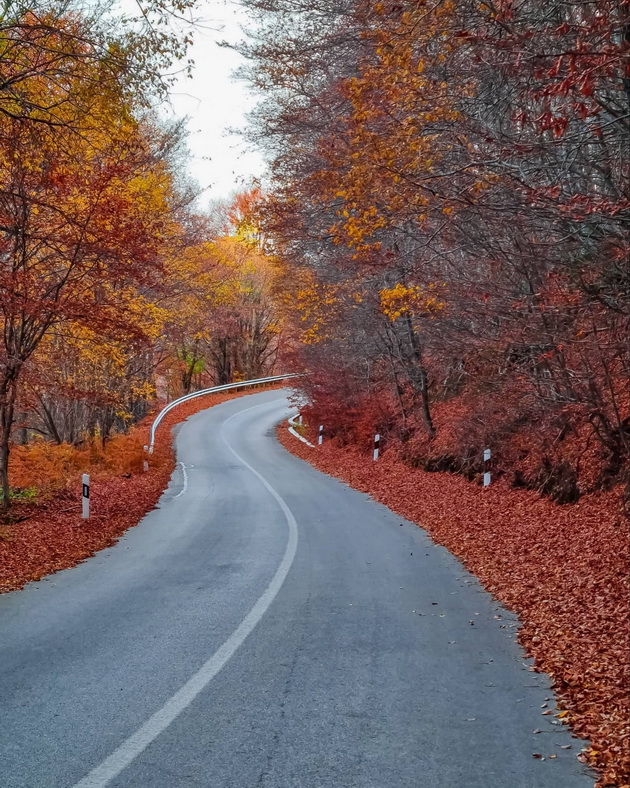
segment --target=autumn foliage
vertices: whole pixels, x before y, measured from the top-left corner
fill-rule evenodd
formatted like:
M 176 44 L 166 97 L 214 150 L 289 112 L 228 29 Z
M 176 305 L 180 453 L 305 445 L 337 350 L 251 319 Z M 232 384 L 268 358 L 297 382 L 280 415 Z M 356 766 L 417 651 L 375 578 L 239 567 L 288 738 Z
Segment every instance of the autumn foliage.
M 156 109 L 167 94 L 173 66 L 183 64 L 193 31 L 189 24 L 195 0 L 143 3 L 137 14 L 54 1 L 43 4 L 6 3 L 0 23 L 0 394 L 0 482 L 3 510 L 9 510 L 11 493 L 10 451 L 15 443 L 26 445 L 39 438 L 91 452 L 143 417 L 156 398 L 167 398 L 205 385 L 264 373 L 274 365 L 279 343 L 280 324 L 270 302 L 269 264 L 251 220 L 252 192 L 239 195 L 233 205 L 215 206 L 212 213 L 201 212 L 195 202 L 199 189 L 180 174 L 186 152 L 184 123 L 166 122 Z M 39 445 L 42 455 L 55 451 Z
M 288 449 L 325 472 L 334 475 L 424 527 L 434 540 L 456 555 L 493 595 L 521 617 L 520 642 L 535 661 L 536 669 L 549 673 L 560 699 L 562 718 L 582 737 L 591 741 L 579 758 L 602 770 L 600 785 L 627 785 L 630 774 L 630 697 L 627 690 L 630 680 L 630 616 L 629 595 L 630 529 L 619 499 L 603 493 L 586 494 L 574 507 L 560 507 L 529 490 L 514 490 L 503 480 L 485 490 L 457 475 L 414 470 L 391 450 L 375 462 L 356 446 L 340 446 L 338 441 L 326 440 L 321 447 L 310 448 L 280 429 L 280 440 Z
M 630 494 L 630 1 L 470 0 L 244 0 L 251 37 L 240 48 L 249 65 L 242 71 L 264 98 L 252 117 L 251 138 L 264 148 L 270 165 L 266 190 L 252 189 L 205 213 L 198 209 L 196 187 L 180 176 L 186 143 L 182 124 L 165 122 L 156 110 L 192 38 L 181 27 L 195 0 L 147 0 L 135 18 L 98 5 L 95 10 L 53 0 L 43 4 L 5 3 L 0 26 L 0 471 L 3 517 L 0 535 L 0 584 L 6 590 L 72 563 L 107 545 L 151 507 L 168 478 L 173 457 L 164 442 L 149 474 L 141 473 L 147 414 L 154 405 L 195 389 L 270 373 L 276 364 L 307 375 L 303 380 L 304 414 L 332 440 L 315 461 L 427 527 L 523 619 L 522 642 L 554 680 L 575 730 L 593 740 L 585 759 L 602 769 L 602 784 L 628 785 L 627 677 L 627 518 Z M 78 474 L 88 469 L 95 475 L 95 519 L 81 524 L 74 491 Z M 375 432 L 381 433 L 384 456 L 377 466 L 365 462 Z M 494 486 L 482 494 L 483 451 L 490 448 Z
M 285 25 L 288 3 L 247 1 L 259 34 L 243 51 L 250 58 L 250 79 L 265 95 L 251 134 L 269 149 L 273 184 L 261 213 L 263 225 L 285 266 L 281 281 L 287 316 L 299 341 L 286 357 L 295 368 L 310 372 L 305 388 L 315 418 L 344 439 L 366 443 L 374 432 L 404 444 L 408 462 L 428 468 L 446 468 L 471 476 L 479 472 L 483 448 L 492 448 L 496 472 L 515 486 L 534 489 L 559 502 L 573 502 L 592 491 L 627 484 L 630 449 L 630 192 L 629 4 L 605 0 L 570 5 L 547 2 L 359 2 L 348 5 L 291 3 L 292 25 Z M 316 23 L 324 12 L 329 24 Z

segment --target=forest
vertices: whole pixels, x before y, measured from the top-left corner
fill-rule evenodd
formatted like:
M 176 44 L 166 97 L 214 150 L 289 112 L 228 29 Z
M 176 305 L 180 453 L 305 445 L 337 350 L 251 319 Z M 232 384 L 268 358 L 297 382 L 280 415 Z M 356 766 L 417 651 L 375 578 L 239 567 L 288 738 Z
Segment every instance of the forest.
M 431 471 L 453 471 L 474 480 L 482 471 L 483 448 L 492 449 L 494 472 L 515 486 L 535 490 L 561 504 L 574 502 L 587 492 L 627 485 L 630 442 L 630 6 L 626 0 L 562 3 L 540 0 L 373 2 L 246 0 L 245 5 L 257 24 L 255 37 L 243 47 L 249 79 L 265 96 L 252 121 L 252 137 L 269 152 L 271 185 L 260 208 L 260 222 L 285 267 L 280 289 L 295 342 L 286 364 L 309 373 L 304 383 L 312 417 L 340 442 L 370 447 L 375 431 L 410 464 Z
M 112 16 L 99 7 L 80 9 L 66 2 L 24 6 L 9 2 L 0 25 L 0 252 L 3 262 L 0 273 L 0 471 L 4 510 L 12 504 L 8 462 L 12 450 L 17 462 L 13 487 L 31 486 L 20 477 L 19 466 L 25 452 L 32 460 L 50 444 L 81 449 L 106 443 L 145 416 L 157 396 L 166 399 L 202 386 L 258 376 L 273 366 L 279 346 L 278 322 L 271 300 L 271 267 L 249 217 L 257 193 L 244 193 L 204 214 L 197 207 L 198 188 L 183 173 L 186 155 L 184 122 L 166 122 L 156 109 L 169 91 L 168 70 L 184 58 L 189 42 L 170 21 L 192 10 L 192 2 L 180 0 L 172 5 L 155 2 L 146 7 L 143 19 Z M 50 481 L 42 470 L 38 487 Z
M 4 262 L 1 270 L 0 469 L 5 508 L 10 505 L 9 448 L 39 440 L 77 445 L 106 440 L 144 417 L 154 400 L 278 369 L 309 372 L 303 383 L 312 417 L 340 442 L 368 447 L 375 432 L 411 466 L 479 478 L 484 448 L 492 449 L 493 472 L 515 486 L 534 490 L 567 504 L 594 490 L 627 487 L 630 444 L 630 269 L 629 260 L 630 47 L 629 6 L 625 0 L 559 4 L 551 2 L 299 2 L 245 0 L 250 35 L 241 46 L 243 73 L 262 98 L 250 121 L 249 136 L 268 156 L 267 182 L 202 213 L 194 184 L 185 175 L 185 124 L 165 121 L 155 108 L 169 91 L 169 68 L 184 62 L 192 37 L 170 22 L 194 11 L 194 0 L 149 5 L 143 21 L 61 3 L 40 8 L 9 2 L 1 25 L 0 240 Z
M 167 120 L 162 110 L 177 74 L 191 69 L 198 0 L 147 0 L 129 14 L 113 4 L 67 0 L 5 0 L 0 18 L 0 591 L 13 590 L 108 546 L 153 507 L 169 481 L 175 459 L 166 428 L 149 467 L 144 446 L 150 421 L 163 404 L 193 391 L 278 373 L 301 373 L 298 392 L 305 436 L 323 426 L 324 446 L 313 450 L 281 436 L 287 448 L 423 526 L 522 619 L 521 643 L 562 698 L 561 721 L 594 744 L 577 757 L 598 769 L 601 786 L 630 784 L 628 667 L 628 516 L 630 512 L 630 0 L 240 0 L 246 34 L 236 48 L 244 64 L 239 73 L 259 98 L 244 135 L 267 158 L 265 177 L 202 210 L 199 187 L 187 173 L 186 121 Z M 88 470 L 97 481 L 90 529 L 79 519 L 78 480 Z M 483 490 L 484 451 L 491 451 L 492 488 Z M 381 435 L 379 464 L 371 461 L 374 433 Z M 195 411 L 191 406 L 167 423 L 169 429 Z

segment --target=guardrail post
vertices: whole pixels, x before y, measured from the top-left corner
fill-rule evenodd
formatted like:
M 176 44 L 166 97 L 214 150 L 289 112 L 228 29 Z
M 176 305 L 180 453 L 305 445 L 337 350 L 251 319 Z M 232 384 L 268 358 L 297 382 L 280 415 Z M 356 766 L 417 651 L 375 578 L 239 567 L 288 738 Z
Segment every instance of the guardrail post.
M 483 461 L 484 459 L 484 465 L 483 484 L 484 488 L 490 486 L 491 482 L 490 459 L 491 461 L 491 450 L 488 448 L 484 450 Z
M 83 474 L 82 479 L 82 519 L 88 519 L 90 514 L 90 479 L 89 474 Z

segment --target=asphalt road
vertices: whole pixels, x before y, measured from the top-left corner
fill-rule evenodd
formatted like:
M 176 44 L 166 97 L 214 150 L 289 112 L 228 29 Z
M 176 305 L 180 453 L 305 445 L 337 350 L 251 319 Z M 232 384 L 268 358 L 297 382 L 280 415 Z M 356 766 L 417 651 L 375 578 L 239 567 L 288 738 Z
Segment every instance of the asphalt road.
M 575 758 L 582 744 L 540 707 L 551 695 L 546 678 L 532 672 L 514 640 L 516 623 L 445 550 L 434 545 L 421 529 L 287 453 L 275 440 L 274 426 L 289 410 L 281 391 L 269 391 L 231 401 L 193 416 L 176 437 L 179 465 L 158 507 L 116 545 L 78 566 L 0 598 L 0 788 L 174 788 L 178 786 L 213 788 L 585 788 L 594 782 Z M 536 760 L 532 753 L 557 754 L 557 759 Z

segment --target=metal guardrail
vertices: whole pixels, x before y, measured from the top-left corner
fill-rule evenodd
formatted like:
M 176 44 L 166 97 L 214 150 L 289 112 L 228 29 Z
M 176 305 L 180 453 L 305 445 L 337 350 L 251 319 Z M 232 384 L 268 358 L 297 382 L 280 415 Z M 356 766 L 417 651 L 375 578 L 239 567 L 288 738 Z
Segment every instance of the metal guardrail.
M 288 373 L 259 379 L 226 384 L 193 392 L 189 394 L 172 401 L 162 409 L 155 419 L 151 427 L 150 436 L 150 443 L 148 449 L 149 453 L 153 453 L 156 431 L 164 416 L 178 405 L 200 396 L 213 393 L 245 387 L 278 382 L 283 380 L 303 376 L 299 373 Z

